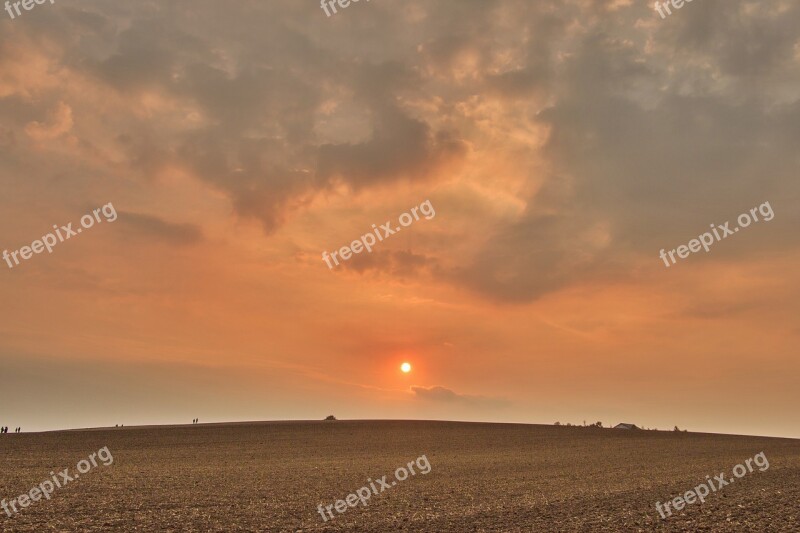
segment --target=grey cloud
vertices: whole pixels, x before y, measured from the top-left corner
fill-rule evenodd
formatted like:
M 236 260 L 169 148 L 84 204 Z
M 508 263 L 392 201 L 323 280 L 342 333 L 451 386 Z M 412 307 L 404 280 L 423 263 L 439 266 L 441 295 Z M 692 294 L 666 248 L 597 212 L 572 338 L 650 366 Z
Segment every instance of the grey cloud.
M 465 143 L 449 133 L 441 131 L 433 135 L 428 125 L 420 121 L 405 116 L 397 110 L 388 110 L 378 121 L 372 139 L 364 143 L 353 145 L 324 145 L 319 148 L 319 173 L 321 178 L 328 180 L 334 177 L 340 177 L 357 189 L 381 181 L 403 178 L 411 180 L 425 178 L 440 165 L 463 156 L 467 149 Z
M 569 285 L 604 277 L 630 277 L 630 258 L 652 255 L 655 267 L 658 250 L 673 248 L 706 231 L 711 223 L 721 223 L 771 198 L 796 198 L 800 195 L 793 156 L 798 139 L 796 89 L 791 103 L 784 100 L 798 81 L 780 77 L 781 70 L 790 68 L 794 43 L 800 42 L 800 10 L 794 7 L 780 15 L 762 6 L 754 16 L 743 16 L 741 2 L 720 4 L 712 42 L 692 46 L 692 59 L 682 56 L 680 42 L 653 42 L 647 55 L 633 43 L 644 43 L 644 31 L 602 21 L 588 31 L 547 83 L 561 89 L 552 95 L 553 104 L 538 112 L 535 119 L 551 128 L 550 140 L 541 152 L 551 165 L 544 184 L 531 199 L 521 219 L 497 230 L 471 262 L 446 272 L 446 278 L 499 301 L 526 302 Z M 796 246 L 799 238 L 789 230 L 797 221 L 796 209 L 781 223 L 768 227 L 764 224 L 744 239 L 720 245 L 702 260 L 750 256 L 762 250 Z M 664 23 L 684 24 L 705 12 L 693 13 L 694 3 Z M 521 90 L 530 79 L 524 68 L 505 78 L 507 82 L 519 77 Z M 591 227 L 606 228 L 609 242 L 602 244 L 592 234 Z M 706 65 L 721 67 L 731 78 L 721 83 Z M 774 26 L 778 35 L 767 40 L 759 37 Z M 686 62 L 686 70 L 672 71 L 676 62 Z M 749 65 L 760 62 L 756 56 L 764 58 L 765 70 Z M 762 83 L 772 87 L 768 93 L 757 89 Z M 792 30 L 783 18 L 796 21 Z M 749 53 L 736 52 L 746 46 Z M 739 39 L 725 31 L 730 28 Z
M 114 224 L 119 224 L 128 234 L 159 241 L 176 246 L 186 246 L 196 244 L 203 240 L 203 235 L 199 226 L 187 223 L 172 223 L 155 216 L 131 212 L 120 211 Z
M 492 398 L 484 396 L 468 395 L 460 394 L 444 387 L 436 386 L 428 388 L 417 386 L 412 386 L 411 389 L 418 399 L 439 403 L 452 403 L 466 405 L 471 407 L 500 408 L 510 405 L 508 400 L 500 398 Z
M 361 252 L 352 256 L 343 266 L 347 269 L 360 273 L 377 272 L 400 278 L 417 276 L 426 272 L 430 273 L 438 270 L 438 263 L 434 258 L 406 250 L 392 251 L 385 251 L 373 250 L 372 253 Z
M 169 118 L 127 116 L 130 126 L 113 131 L 133 167 L 151 175 L 168 163 L 187 169 L 227 195 L 238 216 L 256 218 L 271 233 L 318 194 L 341 189 L 360 190 L 402 180 L 424 181 L 468 155 L 467 145 L 483 151 L 484 127 L 469 110 L 501 103 L 503 121 L 519 119 L 510 129 L 523 132 L 533 120 L 551 132 L 548 143 L 515 163 L 530 170 L 531 193 L 522 217 L 487 227 L 491 238 L 464 263 L 447 269 L 416 251 L 353 260 L 354 270 L 380 269 L 402 276 L 427 270 L 497 301 L 524 302 L 598 276 L 632 276 L 628 260 L 679 244 L 765 200 L 773 201 L 777 219 L 707 256 L 711 260 L 796 245 L 797 210 L 796 147 L 800 138 L 800 74 L 796 68 L 800 35 L 800 6 L 784 2 L 775 5 L 737 0 L 692 2 L 662 22 L 650 5 L 603 0 L 479 1 L 365 3 L 328 21 L 317 5 L 294 2 L 248 3 L 246 8 L 218 10 L 211 1 L 123 4 L 86 1 L 84 12 L 43 10 L 40 24 L 55 27 L 47 35 L 63 46 L 66 64 L 119 91 L 153 90 L 198 109 L 204 120 L 190 125 L 173 124 Z M 15 95 L 0 101 L 0 111 L 8 124 L 23 124 L 42 116 L 33 103 Z M 321 122 L 357 108 L 363 136 L 322 134 Z M 68 31 L 55 28 L 59 16 L 73 21 Z M 73 106 L 77 130 L 81 126 L 80 106 Z M 22 20 L 14 28 L 41 30 Z M 460 63 L 466 53 L 472 61 L 466 71 Z M 3 135 L 9 146 L 14 130 Z
M 138 20 L 122 33 L 113 53 L 93 67 L 99 77 L 121 90 L 155 87 L 198 105 L 211 121 L 200 129 L 186 130 L 160 146 L 145 126 L 133 128 L 121 138 L 134 166 L 151 173 L 173 153 L 178 162 L 230 195 L 235 211 L 242 216 L 260 218 L 267 233 L 272 231 L 311 194 L 330 189 L 335 183 L 345 183 L 355 190 L 398 179 L 428 179 L 441 165 L 464 156 L 466 145 L 452 130 L 436 130 L 397 104 L 397 95 L 417 91 L 418 74 L 393 61 L 372 63 L 340 57 L 331 58 L 332 65 L 290 60 L 295 52 L 305 60 L 313 54 L 330 57 L 330 50 L 317 49 L 308 37 L 278 26 L 274 35 L 261 37 L 264 55 L 257 58 L 245 53 L 251 62 L 231 66 L 221 62 L 210 40 L 175 29 L 175 22 Z M 358 143 L 318 141 L 314 130 L 317 110 L 327 96 L 320 88 L 325 84 L 353 91 L 349 98 L 370 110 L 372 135 L 369 140 Z M 277 41 L 279 37 L 293 44 L 290 48 Z M 265 150 L 255 155 L 254 146 Z
M 604 250 L 593 248 L 586 243 L 576 215 L 572 214 L 553 215 L 528 215 L 521 222 L 501 229 L 488 244 L 477 253 L 475 258 L 466 265 L 440 272 L 444 278 L 472 289 L 494 300 L 509 302 L 526 302 L 558 289 L 591 272 L 596 272 L 605 255 Z

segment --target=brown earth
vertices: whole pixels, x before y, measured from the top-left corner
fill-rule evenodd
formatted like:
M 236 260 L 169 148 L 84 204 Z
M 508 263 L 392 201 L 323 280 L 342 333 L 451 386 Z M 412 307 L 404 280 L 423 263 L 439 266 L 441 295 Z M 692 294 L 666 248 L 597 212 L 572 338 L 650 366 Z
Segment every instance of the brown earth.
M 13 499 L 68 466 L 74 475 L 77 462 L 107 445 L 115 461 L 109 466 L 98 466 L 44 500 L 37 501 L 10 518 L 0 511 L 0 529 L 13 532 L 54 531 L 348 531 L 371 532 L 414 531 L 439 532 L 507 531 L 800 531 L 800 440 L 722 435 L 526 425 L 401 421 L 312 422 L 254 423 L 89 430 L 0 436 L 0 498 Z M 763 451 L 771 464 L 766 471 L 755 470 L 717 492 L 662 521 L 654 506 L 683 493 L 722 471 L 729 480 L 733 467 Z M 432 468 L 426 476 L 420 472 L 369 499 L 367 508 L 358 504 L 324 523 L 316 506 L 331 504 L 384 475 L 392 481 L 396 469 L 425 454 Z

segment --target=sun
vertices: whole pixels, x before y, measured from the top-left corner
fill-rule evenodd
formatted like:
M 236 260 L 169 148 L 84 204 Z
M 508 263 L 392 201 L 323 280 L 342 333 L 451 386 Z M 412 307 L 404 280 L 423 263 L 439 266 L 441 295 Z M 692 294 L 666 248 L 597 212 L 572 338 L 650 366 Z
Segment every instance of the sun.
M 403 373 L 408 373 L 411 371 L 411 367 L 410 363 L 406 362 L 403 362 L 400 367 L 400 368 Z

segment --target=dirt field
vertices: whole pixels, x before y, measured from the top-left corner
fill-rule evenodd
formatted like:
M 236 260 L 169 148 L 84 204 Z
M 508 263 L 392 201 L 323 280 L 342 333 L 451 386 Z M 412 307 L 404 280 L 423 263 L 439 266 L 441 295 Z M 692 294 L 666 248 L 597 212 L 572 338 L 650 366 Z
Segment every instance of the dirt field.
M 372 532 L 409 531 L 446 532 L 494 531 L 800 531 L 800 440 L 524 425 L 451 423 L 447 422 L 338 421 L 332 422 L 259 423 L 94 430 L 0 436 L 0 497 L 10 501 L 68 466 L 73 474 L 79 461 L 107 445 L 113 456 L 113 464 L 95 468 L 10 518 L 0 513 L 1 531 L 349 531 Z M 762 472 L 758 469 L 663 521 L 656 511 L 654 502 L 670 500 L 723 471 L 729 479 L 734 466 L 764 451 L 770 467 Z M 417 473 L 369 499 L 367 508 L 358 504 L 324 523 L 316 506 L 329 505 L 384 475 L 393 481 L 395 470 L 425 454 L 431 466 L 428 474 Z

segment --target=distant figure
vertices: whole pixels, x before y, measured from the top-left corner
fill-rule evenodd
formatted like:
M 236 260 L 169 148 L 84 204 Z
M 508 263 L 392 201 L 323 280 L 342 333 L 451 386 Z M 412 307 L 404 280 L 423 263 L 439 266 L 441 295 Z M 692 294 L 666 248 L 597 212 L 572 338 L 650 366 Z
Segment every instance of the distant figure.
M 21 427 L 18 427 L 16 432 L 19 433 L 21 432 Z

